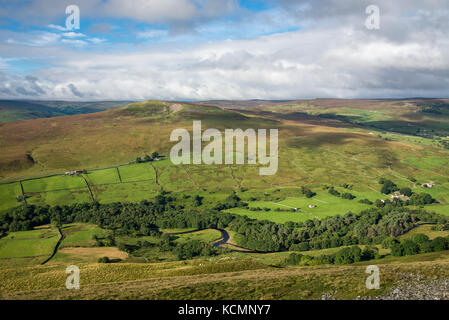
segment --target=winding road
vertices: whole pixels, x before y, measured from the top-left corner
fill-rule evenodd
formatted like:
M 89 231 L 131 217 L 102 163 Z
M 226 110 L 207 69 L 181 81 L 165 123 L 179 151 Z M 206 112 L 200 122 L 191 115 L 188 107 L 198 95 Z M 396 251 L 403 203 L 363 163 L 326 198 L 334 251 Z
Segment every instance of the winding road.
M 227 244 L 232 246 L 232 247 L 231 251 L 235 252 L 250 253 L 254 253 L 259 252 L 253 250 L 237 246 L 232 242 L 231 237 L 228 231 L 223 229 L 219 229 L 211 228 L 210 229 L 219 231 L 221 233 L 221 237 L 218 239 L 213 241 L 212 244 L 215 247 L 220 249 L 224 249 L 223 245 Z M 175 235 L 193 233 L 197 232 L 202 230 L 193 230 L 189 231 L 180 232 L 172 233 L 165 233 L 171 235 Z M 206 229 L 201 229 L 204 230 Z

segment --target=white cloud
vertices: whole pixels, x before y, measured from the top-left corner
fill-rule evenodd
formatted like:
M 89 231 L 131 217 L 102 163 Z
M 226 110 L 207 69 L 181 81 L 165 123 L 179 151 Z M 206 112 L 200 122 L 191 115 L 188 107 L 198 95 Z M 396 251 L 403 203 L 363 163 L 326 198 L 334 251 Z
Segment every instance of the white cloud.
M 0 97 L 29 97 L 37 94 L 42 98 L 69 99 L 149 99 L 249 99 L 253 98 L 282 99 L 321 97 L 374 97 L 447 96 L 449 91 L 449 24 L 436 3 L 448 3 L 444 1 L 419 2 L 412 0 L 403 6 L 394 2 L 381 0 L 381 30 L 369 31 L 364 28 L 364 2 L 354 0 L 346 2 L 333 0 L 303 1 L 301 7 L 297 7 L 297 2 L 284 0 L 287 12 L 280 9 L 275 13 L 248 17 L 247 21 L 233 21 L 225 23 L 238 31 L 239 26 L 249 26 L 253 23 L 256 30 L 268 26 L 282 27 L 284 19 L 289 27 L 298 23 L 302 30 L 246 39 L 191 43 L 172 41 L 141 44 L 137 46 L 122 44 L 109 48 L 107 52 L 96 50 L 83 51 L 58 48 L 53 51 L 45 50 L 44 44 L 64 43 L 82 47 L 89 43 L 102 43 L 106 39 L 85 37 L 63 38 L 57 34 L 38 37 L 34 40 L 8 37 L 10 43 L 33 41 L 32 54 L 45 58 L 54 53 L 53 66 L 33 71 L 36 81 L 0 73 Z M 119 15 L 147 21 L 167 22 L 205 19 L 231 11 L 233 1 L 210 1 L 200 10 L 187 0 L 173 1 L 148 1 L 137 4 L 108 0 L 108 10 L 102 11 L 102 15 Z M 169 26 L 167 30 L 151 29 L 140 32 L 139 37 L 154 38 L 173 34 Z M 226 27 L 214 25 L 210 27 L 197 28 L 202 32 L 226 33 Z
M 61 34 L 64 35 L 62 36 L 69 38 L 74 38 L 85 37 L 85 35 L 81 33 L 71 32 L 66 32 Z
M 88 43 L 86 41 L 77 39 L 61 39 L 61 42 L 67 44 L 75 46 L 84 46 Z
M 91 43 L 98 44 L 103 43 L 107 41 L 106 39 L 102 38 L 92 37 L 94 38 L 88 38 L 87 40 L 91 42 Z
M 148 30 L 139 32 L 137 33 L 137 37 L 142 38 L 153 38 L 160 37 L 168 35 L 168 31 L 167 30 L 155 29 L 151 29 L 153 30 Z
M 51 24 L 47 25 L 47 27 L 58 30 L 59 31 L 67 31 L 69 30 L 65 27 L 60 26 L 58 25 Z
M 11 44 L 15 44 L 31 46 L 45 46 L 50 45 L 56 43 L 60 39 L 60 35 L 58 34 L 47 32 L 34 32 L 30 34 L 16 34 L 16 38 L 7 38 L 6 42 Z
M 138 53 L 85 54 L 71 58 L 63 62 L 58 62 L 58 66 L 35 72 L 45 93 L 42 97 L 62 99 L 79 97 L 68 94 L 65 88 L 72 83 L 85 99 L 247 99 L 251 98 L 284 99 L 323 97 L 390 97 L 413 96 L 446 96 L 449 88 L 449 40 L 443 39 L 437 45 L 432 41 L 403 44 L 366 36 L 364 31 L 345 28 L 306 30 L 268 36 L 250 40 L 226 41 L 195 46 L 183 50 L 145 49 Z M 24 85 L 17 80 L 21 86 L 31 92 L 30 84 Z

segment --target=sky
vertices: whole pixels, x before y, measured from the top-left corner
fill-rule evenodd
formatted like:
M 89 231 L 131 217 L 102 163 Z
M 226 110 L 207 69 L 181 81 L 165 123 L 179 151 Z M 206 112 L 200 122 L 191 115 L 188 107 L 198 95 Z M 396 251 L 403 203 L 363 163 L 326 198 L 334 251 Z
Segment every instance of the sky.
M 175 100 L 351 98 L 449 97 L 449 0 L 268 0 L 264 1 L 244 0 L 0 0 L 0 99 L 115 100 L 143 100 L 150 99 Z M 366 10 L 369 5 L 378 7 L 378 25 L 372 29 L 373 11 Z M 73 6 L 79 9 L 79 27 L 73 17 Z

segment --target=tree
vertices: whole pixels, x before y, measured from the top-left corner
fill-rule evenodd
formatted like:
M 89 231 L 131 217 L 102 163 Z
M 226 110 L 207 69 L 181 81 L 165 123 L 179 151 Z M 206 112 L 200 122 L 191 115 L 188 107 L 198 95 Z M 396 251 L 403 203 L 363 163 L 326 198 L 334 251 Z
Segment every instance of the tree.
M 432 245 L 432 242 L 428 241 L 430 242 L 425 242 L 420 245 L 420 253 L 429 253 L 434 251 L 434 249 Z
M 300 263 L 302 256 L 301 254 L 293 253 L 292 253 L 286 258 L 285 263 L 285 264 L 290 265 L 298 265 Z
M 385 194 L 389 194 L 399 190 L 399 189 L 396 184 L 389 180 L 385 179 L 384 178 L 383 183 L 381 190 L 381 193 Z
M 394 256 L 403 256 L 404 254 L 404 248 L 402 244 L 400 243 L 394 243 L 391 247 L 391 254 Z
M 423 244 L 424 243 L 429 242 L 429 237 L 427 235 L 418 233 L 420 234 L 414 234 L 411 239 L 416 243 L 419 245 Z
M 368 199 L 362 199 L 357 202 L 361 203 L 371 205 L 374 203 Z
M 357 262 L 362 260 L 362 251 L 359 246 L 354 246 L 350 248 L 351 257 L 354 262 Z
M 436 237 L 432 242 L 433 251 L 443 251 L 448 249 L 448 240 L 444 238 L 440 237 Z
M 158 152 L 154 152 L 151 154 L 151 158 L 154 159 L 159 157 L 159 156 Z
M 289 249 L 291 251 L 306 251 L 310 250 L 310 247 L 308 242 L 303 242 L 296 244 L 292 244 Z
M 385 202 L 381 201 L 383 200 L 377 199 L 376 199 L 374 204 L 375 204 L 376 207 L 381 208 L 385 206 Z
M 109 263 L 110 261 L 110 259 L 109 258 L 105 256 L 106 257 L 102 257 L 98 259 L 98 263 Z
M 338 251 L 335 255 L 335 263 L 338 264 L 350 264 L 354 262 L 361 261 L 362 257 L 362 250 L 357 246 L 353 246 L 355 247 L 348 248 L 344 248 Z
M 436 201 L 434 200 L 430 194 L 426 193 L 423 193 L 417 194 L 416 193 L 412 195 L 410 199 L 410 204 L 415 205 L 422 205 L 431 204 Z
M 411 189 L 407 187 L 403 188 L 402 188 L 399 190 L 400 194 L 401 194 L 405 196 L 410 197 L 413 193 Z
M 378 255 L 378 251 L 377 247 L 367 246 L 366 246 L 362 252 L 362 260 L 365 261 L 371 260 L 377 257 Z
M 385 238 L 382 242 L 382 248 L 387 249 L 388 249 L 392 247 L 392 245 L 399 243 L 399 241 L 394 238 L 389 237 Z
M 355 196 L 350 193 L 344 193 L 340 196 L 344 199 L 346 199 L 351 200 L 357 197 L 355 197 Z
M 52 224 L 55 228 L 60 229 L 62 228 L 62 223 L 60 217 L 56 217 L 52 220 Z
M 339 197 L 340 196 L 340 192 L 338 192 L 338 191 L 333 188 L 335 187 L 330 187 L 328 191 L 329 194 Z
M 419 245 L 413 241 L 408 239 L 407 239 L 403 241 L 402 244 L 404 251 L 404 255 L 411 255 L 418 254 L 419 252 Z
M 316 193 L 307 188 L 306 188 L 302 186 L 301 189 L 301 193 L 307 197 L 305 198 L 311 198 L 315 196 L 316 194 Z
M 194 195 L 196 196 L 193 199 L 193 203 L 194 207 L 198 207 L 202 205 L 202 203 L 203 197 L 198 195 Z

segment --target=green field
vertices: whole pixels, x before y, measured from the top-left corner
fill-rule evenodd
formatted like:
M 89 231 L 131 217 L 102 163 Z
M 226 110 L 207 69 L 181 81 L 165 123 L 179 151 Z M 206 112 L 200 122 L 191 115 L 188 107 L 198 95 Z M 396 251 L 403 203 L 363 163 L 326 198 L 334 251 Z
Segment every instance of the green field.
M 137 164 L 133 164 L 122 166 L 118 168 L 123 182 L 131 181 L 138 181 L 142 180 L 155 179 L 155 175 L 154 171 L 150 166 L 148 163 L 135 163 Z
M 17 196 L 22 194 L 21 189 L 19 183 L 9 183 L 11 184 L 6 184 L 0 185 L 0 211 L 20 205 L 20 204 L 17 200 Z
M 35 193 L 45 191 L 59 190 L 63 189 L 82 188 L 86 187 L 84 180 L 78 176 L 70 176 L 62 175 L 60 176 L 56 176 L 44 178 L 23 181 L 22 183 L 25 193 Z
M 87 173 L 86 177 L 89 183 L 89 184 L 93 185 L 106 184 L 114 183 L 118 183 L 120 182 L 118 177 L 117 170 L 116 168 L 109 168 L 107 169 L 91 171 Z
M 47 205 L 65 205 L 71 203 L 83 203 L 91 201 L 87 188 L 82 189 L 68 190 L 46 192 L 33 194 L 27 199 L 27 203 L 42 206 Z
M 145 181 L 141 182 L 129 183 L 125 183 L 114 185 L 108 185 L 95 188 L 95 198 L 99 201 L 103 203 L 108 203 L 120 201 L 129 202 L 136 202 L 140 201 L 144 199 L 149 199 L 154 198 L 158 191 L 157 185 L 152 181 Z
M 11 232 L 5 237 L 0 239 L 0 267 L 20 267 L 38 265 L 51 255 L 59 238 L 57 230 L 52 227 L 47 225 L 28 231 Z M 101 238 L 109 234 L 110 231 L 102 229 L 95 225 L 79 223 L 63 225 L 62 230 L 64 237 L 55 256 L 50 260 L 49 264 L 58 264 L 70 262 L 96 262 L 98 257 L 89 258 L 85 256 L 84 249 L 93 249 L 94 253 L 103 251 L 104 255 L 120 253 L 116 248 L 107 247 L 99 248 L 94 248 L 96 242 L 92 239 L 94 234 Z M 76 249 L 67 253 L 60 253 L 61 250 L 72 249 Z M 78 248 L 82 248 L 81 252 L 77 252 Z
M 56 230 L 51 228 L 46 228 L 44 229 L 38 229 L 30 231 L 11 232 L 5 237 L 0 240 L 0 259 L 7 258 L 19 258 L 26 257 L 43 256 L 42 261 L 45 260 L 45 256 L 50 256 L 58 240 L 58 234 Z
M 243 215 L 260 220 L 267 220 L 280 223 L 284 223 L 288 221 L 297 222 L 302 222 L 310 219 L 321 218 L 335 214 L 343 215 L 349 212 L 357 213 L 371 206 L 357 202 L 359 199 L 368 198 L 373 198 L 374 193 L 370 192 L 365 193 L 357 192 L 358 196 L 363 196 L 363 198 L 358 197 L 352 200 L 344 199 L 328 194 L 327 191 L 317 190 L 317 195 L 312 198 L 307 198 L 303 196 L 299 197 L 289 197 L 286 199 L 278 202 L 272 201 L 248 201 L 249 207 L 269 208 L 271 211 L 253 211 L 243 208 L 238 208 L 228 209 L 227 212 Z M 283 212 L 275 211 L 276 208 L 285 209 L 287 210 L 297 208 L 297 212 Z M 309 205 L 315 205 L 315 208 L 309 208 Z M 355 195 L 356 193 L 351 190 L 347 190 Z
M 93 236 L 96 235 L 101 237 L 106 235 L 110 233 L 106 230 L 102 229 L 95 225 L 87 224 L 80 224 L 74 224 L 64 225 L 62 231 L 65 237 L 60 247 L 91 247 L 95 245 L 95 241 L 93 240 Z
M 202 230 L 195 232 L 176 235 L 177 239 L 175 240 L 178 242 L 184 242 L 194 240 L 198 240 L 206 242 L 210 242 L 209 243 L 221 238 L 221 232 L 217 230 L 211 229 L 204 229 L 206 230 Z

